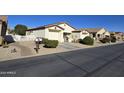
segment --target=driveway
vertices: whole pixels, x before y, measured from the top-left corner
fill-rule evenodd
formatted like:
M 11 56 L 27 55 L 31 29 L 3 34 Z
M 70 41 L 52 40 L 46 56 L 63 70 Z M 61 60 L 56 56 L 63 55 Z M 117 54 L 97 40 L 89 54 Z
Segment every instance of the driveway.
M 66 42 L 59 44 L 59 46 L 58 47 L 70 50 L 73 49 L 77 49 L 81 47 L 76 46 L 71 43 L 67 42 Z
M 119 76 L 124 76 L 124 44 L 115 44 L 117 45 L 104 46 L 96 48 L 92 48 L 77 50 L 69 52 L 57 53 L 47 55 L 43 56 L 32 57 L 20 59 L 13 60 L 1 62 L 0 65 L 0 76 L 14 76 L 19 77 L 17 76 L 24 77 L 71 77 L 84 77 L 105 76 L 107 77 L 112 76 L 116 77 L 115 76 L 121 77 Z

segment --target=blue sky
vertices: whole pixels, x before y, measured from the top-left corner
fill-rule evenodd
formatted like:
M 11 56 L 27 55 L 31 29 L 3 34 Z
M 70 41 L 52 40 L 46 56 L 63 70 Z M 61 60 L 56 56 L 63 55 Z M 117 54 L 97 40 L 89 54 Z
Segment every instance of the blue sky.
M 99 28 L 103 27 L 109 30 L 110 31 L 119 31 L 124 32 L 124 16 L 118 15 L 9 15 L 8 17 L 8 21 L 9 27 L 14 28 L 14 27 L 16 24 L 20 24 L 27 25 L 29 28 L 36 27 L 48 24 L 59 22 L 68 22 L 68 23 L 76 28 Z

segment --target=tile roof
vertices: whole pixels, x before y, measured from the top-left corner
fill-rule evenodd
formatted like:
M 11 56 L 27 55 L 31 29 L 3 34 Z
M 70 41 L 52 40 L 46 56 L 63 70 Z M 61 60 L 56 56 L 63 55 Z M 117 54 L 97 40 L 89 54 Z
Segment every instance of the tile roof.
M 34 28 L 26 30 L 27 31 L 36 30 L 43 29 L 55 26 L 60 28 L 60 29 L 64 30 L 65 29 L 57 25 L 51 24 L 48 25 L 46 25 Z
M 89 32 L 90 33 L 96 33 L 103 28 L 82 28 L 79 30 L 85 30 Z
M 55 25 L 66 24 L 76 30 L 78 30 L 69 24 L 70 23 L 64 22 L 58 22 L 54 24 L 57 24 Z
M 124 32 L 115 32 L 115 34 L 119 34 Z
M 87 34 L 88 32 L 89 31 L 85 32 L 86 30 L 85 31 L 81 30 L 75 30 L 71 32 L 80 32 L 78 33 L 82 32 L 83 34 Z
M 71 31 L 74 32 L 81 32 L 81 30 L 73 30 L 75 31 Z
M 75 30 L 77 29 L 73 27 L 68 24 L 69 23 L 63 22 L 56 22 L 58 23 L 50 24 L 46 25 L 34 28 L 26 30 L 28 31 L 33 30 L 43 29 L 51 27 L 56 26 L 63 30 L 65 29 L 59 26 L 61 24 L 66 24 L 75 29 Z

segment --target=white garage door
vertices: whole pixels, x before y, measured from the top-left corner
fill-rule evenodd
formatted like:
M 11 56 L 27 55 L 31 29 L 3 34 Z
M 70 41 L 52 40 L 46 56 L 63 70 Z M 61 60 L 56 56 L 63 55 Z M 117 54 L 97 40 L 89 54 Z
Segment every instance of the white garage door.
M 59 40 L 60 36 L 59 37 L 60 33 L 59 32 L 49 31 L 49 39 L 52 40 Z

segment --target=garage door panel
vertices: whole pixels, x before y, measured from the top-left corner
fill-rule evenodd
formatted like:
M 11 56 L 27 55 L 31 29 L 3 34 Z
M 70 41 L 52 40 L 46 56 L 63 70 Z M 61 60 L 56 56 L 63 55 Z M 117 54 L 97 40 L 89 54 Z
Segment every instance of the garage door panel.
M 49 35 L 49 39 L 54 40 L 59 40 L 60 36 L 59 38 L 59 32 L 51 32 L 50 30 Z

